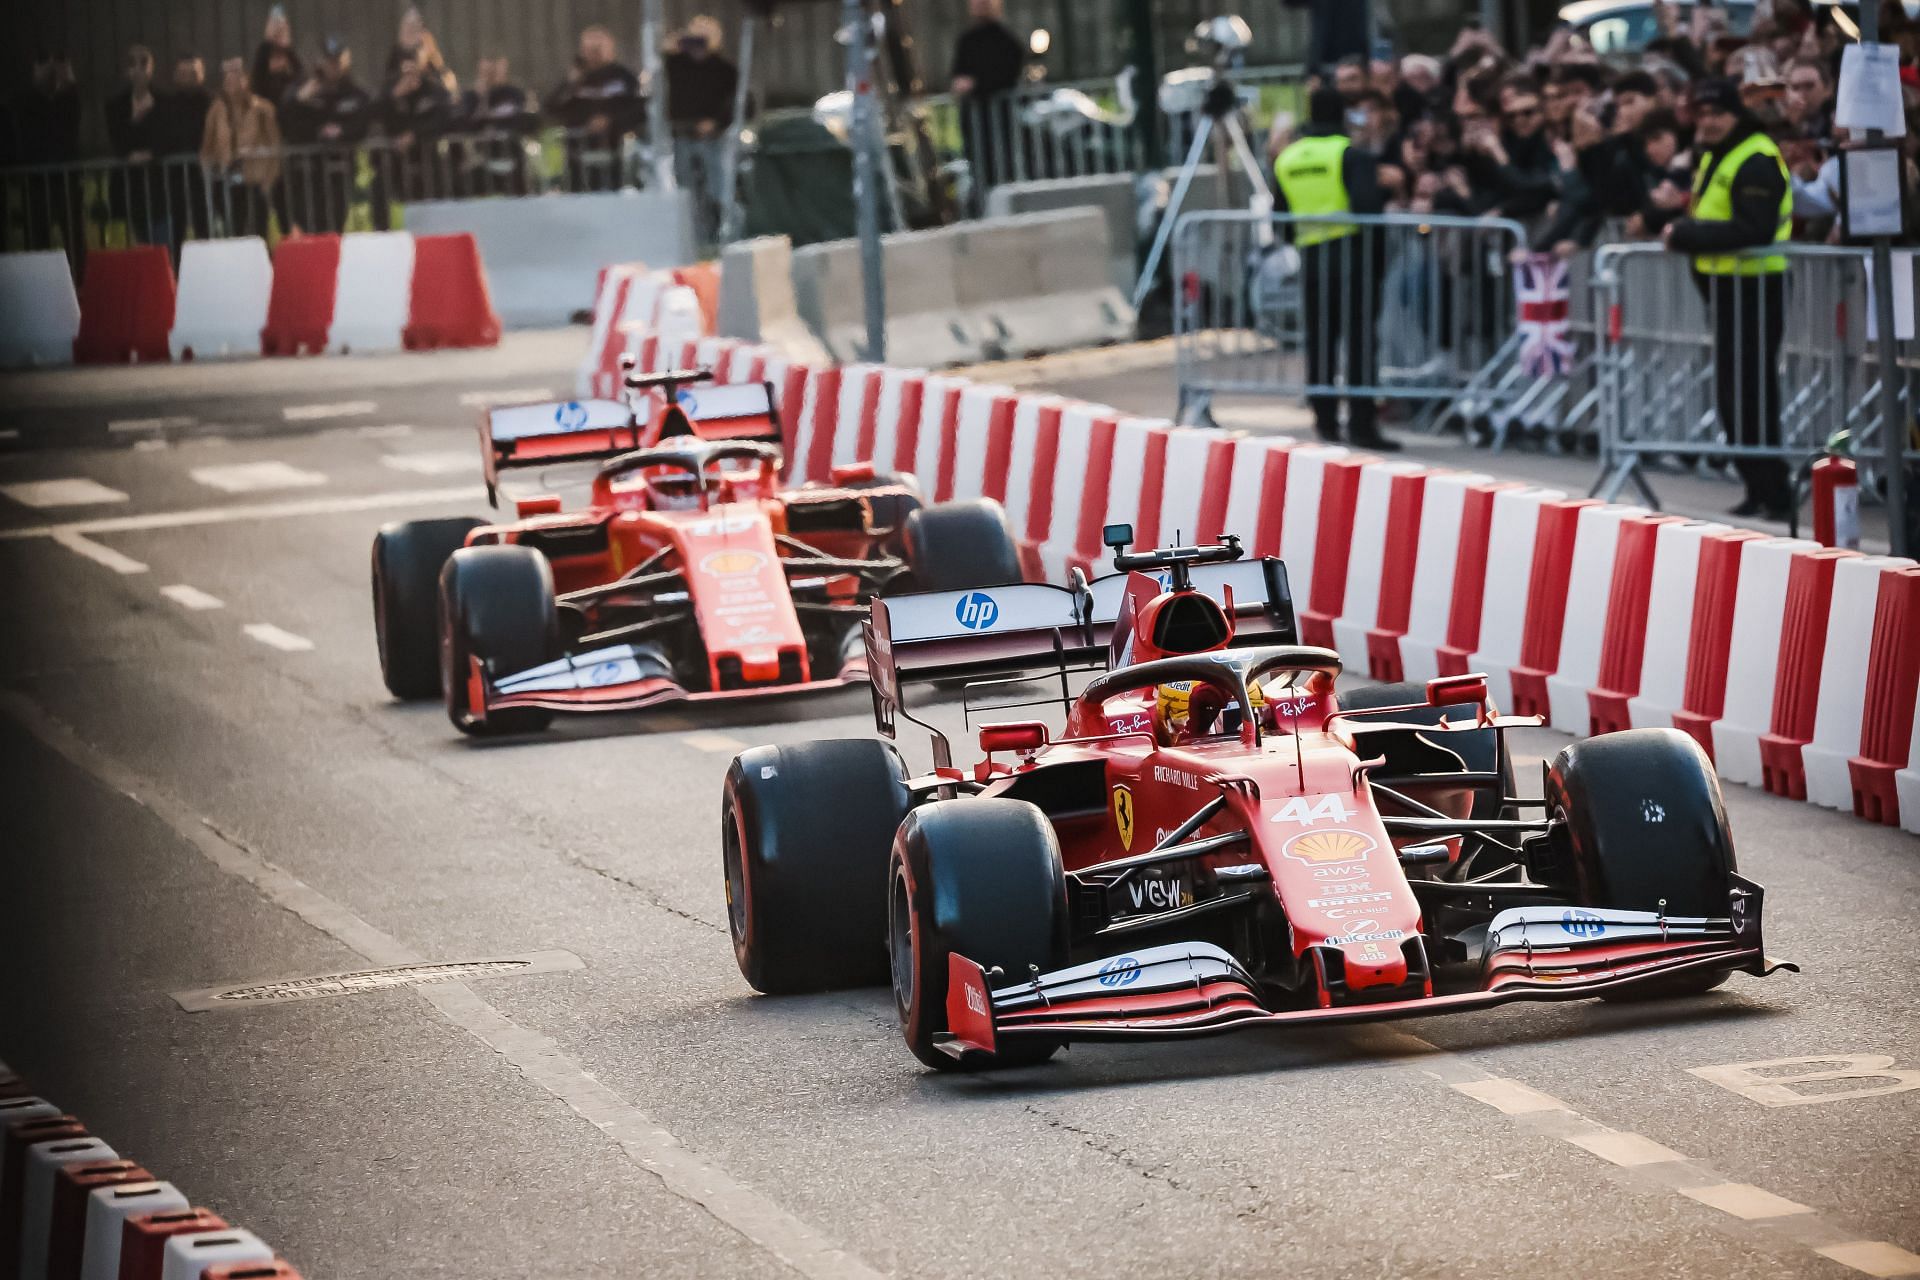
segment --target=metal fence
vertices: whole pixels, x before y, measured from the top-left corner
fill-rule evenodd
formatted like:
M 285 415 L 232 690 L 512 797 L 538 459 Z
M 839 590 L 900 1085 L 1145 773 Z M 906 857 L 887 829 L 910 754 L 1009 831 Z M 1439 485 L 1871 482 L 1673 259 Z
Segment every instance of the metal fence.
M 1775 465 L 1761 473 L 1763 487 L 1824 451 L 1831 437 L 1846 430 L 1862 468 L 1863 493 L 1875 492 L 1885 424 L 1880 413 L 1881 362 L 1867 335 L 1868 251 L 1797 243 L 1735 255 L 1736 271 L 1701 276 L 1689 258 L 1651 244 L 1605 245 L 1596 254 L 1591 315 L 1602 336 L 1598 358 L 1602 471 L 1593 493 L 1610 501 L 1630 484 L 1650 504 L 1658 504 L 1646 472 L 1652 467 L 1691 469 L 1728 462 L 1740 469 L 1761 460 Z M 1910 458 L 1915 396 L 1920 389 L 1920 346 L 1910 339 L 1899 344 L 1896 376 Z M 1767 258 L 1784 259 L 1785 271 L 1761 271 Z
M 1199 211 L 1180 218 L 1173 238 L 1174 328 L 1181 420 L 1205 420 L 1214 395 L 1304 397 L 1324 409 L 1329 398 L 1406 401 L 1418 419 L 1430 424 L 1464 402 L 1503 404 L 1519 394 L 1497 376 L 1511 365 L 1519 347 L 1508 258 L 1525 243 L 1523 227 L 1512 221 L 1398 214 L 1313 217 Z

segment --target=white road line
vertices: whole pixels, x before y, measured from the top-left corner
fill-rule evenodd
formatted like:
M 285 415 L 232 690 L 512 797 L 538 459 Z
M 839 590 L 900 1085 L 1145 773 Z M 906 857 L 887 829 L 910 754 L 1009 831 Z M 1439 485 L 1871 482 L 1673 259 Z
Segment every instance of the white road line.
M 315 647 L 312 641 L 271 624 L 253 623 L 244 625 L 242 631 L 255 640 L 281 651 L 290 652 L 310 651 Z
M 166 450 L 172 447 L 171 441 L 161 438 L 137 439 L 133 444 L 133 449 L 137 452 L 149 452 Z
M 190 610 L 199 611 L 222 609 L 225 604 L 220 599 L 195 587 L 185 584 L 175 584 L 160 588 L 161 595 Z
M 1818 1248 L 1814 1252 L 1871 1277 L 1887 1278 L 1920 1274 L 1920 1256 L 1889 1243 L 1866 1241 L 1856 1241 Z
M 86 478 L 57 478 L 0 485 L 0 493 L 17 503 L 34 508 L 44 508 L 128 502 L 128 494 Z
M 496 405 L 550 400 L 556 398 L 549 387 L 533 387 L 499 390 L 466 392 L 460 395 L 459 404 L 464 407 L 488 408 Z
M 1566 1104 L 1551 1096 L 1533 1089 L 1517 1081 L 1506 1079 L 1489 1079 L 1455 1083 L 1452 1087 L 1463 1094 L 1494 1107 L 1507 1115 L 1529 1114 L 1547 1111 L 1568 1111 Z
M 110 420 L 107 425 L 111 433 L 122 433 L 151 432 L 194 427 L 200 420 L 191 416 L 161 416 L 145 418 L 120 420 Z
M 345 417 L 362 416 L 374 413 L 378 407 L 374 401 L 352 401 L 346 402 L 321 404 L 291 405 L 282 408 L 283 419 L 290 422 L 305 421 L 319 421 Z
M 1758 1220 L 1814 1212 L 1810 1207 L 1778 1196 L 1750 1184 L 1724 1183 L 1701 1187 L 1681 1187 L 1681 1193 L 1702 1203 L 1744 1220 Z
M 64 535 L 147 531 L 259 520 L 290 518 L 483 500 L 486 492 L 480 485 L 449 488 L 402 491 L 353 497 L 299 500 L 105 518 L 12 529 L 0 529 L 0 540 L 44 537 L 57 539 Z
M 454 474 L 478 470 L 478 460 L 472 449 L 385 454 L 380 458 L 383 465 L 393 470 L 426 475 Z
M 119 574 L 128 575 L 143 573 L 149 570 L 147 565 L 102 544 L 94 541 L 78 531 L 62 529 L 51 534 L 52 541 Z
M 712 732 L 700 731 L 685 734 L 682 739 L 685 744 L 697 750 L 713 753 L 735 753 L 746 749 L 748 744 L 744 742 L 726 735 Z
M 19 439 L 21 433 L 16 429 L 0 429 L 0 440 L 10 441 Z
M 278 461 L 253 462 L 192 468 L 189 474 L 197 483 L 229 493 L 240 493 L 279 489 L 318 486 L 325 483 L 327 478 L 324 474 L 303 469 Z
M 411 435 L 416 428 L 411 424 L 385 424 L 336 429 L 325 434 L 330 436 L 339 435 L 365 439 L 388 439 L 403 438 Z
M 616 1143 L 632 1163 L 658 1177 L 671 1193 L 701 1206 L 714 1217 L 800 1274 L 819 1280 L 880 1280 L 880 1273 L 759 1192 L 694 1154 L 667 1130 L 587 1072 L 548 1037 L 511 1021 L 462 982 L 414 988 L 428 1004 Z M 219 828 L 80 738 L 67 726 L 15 691 L 0 689 L 0 706 L 42 743 L 158 817 L 214 865 L 253 886 L 267 900 L 297 916 L 378 966 L 422 963 L 427 958 L 303 882 L 223 836 Z
M 1651 1164 L 1684 1161 L 1687 1157 L 1660 1144 L 1635 1133 L 1602 1129 L 1596 1132 L 1567 1135 L 1566 1140 L 1614 1164 L 1624 1167 L 1634 1167 Z

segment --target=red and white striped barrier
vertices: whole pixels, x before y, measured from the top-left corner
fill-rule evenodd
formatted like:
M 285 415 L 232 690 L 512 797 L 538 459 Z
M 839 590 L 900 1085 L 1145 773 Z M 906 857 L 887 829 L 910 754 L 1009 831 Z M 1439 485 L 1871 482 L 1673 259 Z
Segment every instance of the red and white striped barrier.
M 886 368 L 883 373 L 874 419 L 874 433 L 871 458 L 877 473 L 892 474 L 913 470 L 926 376 L 924 371 Z
M 1598 687 L 1602 654 L 1610 618 L 1617 616 L 1612 597 L 1615 587 L 1625 586 L 1627 596 L 1634 590 L 1634 582 L 1616 583 L 1616 570 L 1629 522 L 1651 515 L 1644 508 L 1601 504 L 1577 510 L 1567 581 L 1592 585 L 1580 592 L 1562 591 L 1562 609 L 1551 670 L 1544 673 L 1548 721 L 1556 727 L 1581 735 L 1589 732 L 1591 714 L 1587 694 Z M 1638 610 L 1644 612 L 1645 578 L 1650 572 L 1651 537 L 1649 532 L 1644 566 L 1631 554 L 1624 561 L 1640 568 Z
M 1240 537 L 1249 554 L 1262 557 L 1278 555 L 1286 496 L 1287 468 L 1295 442 L 1289 439 L 1247 436 L 1234 441 L 1228 473 L 1228 489 L 1222 531 Z
M 960 393 L 951 478 L 942 500 L 969 500 L 985 497 L 1004 498 L 1007 467 L 1010 461 L 1014 394 L 1010 388 L 996 385 L 968 384 Z
M 1118 415 L 1104 406 L 1078 404 L 1062 410 L 1058 440 L 1052 506 L 1053 515 L 1046 542 L 1036 550 L 1045 582 L 1065 582 L 1071 567 L 1088 568 L 1103 555 L 1100 535 L 1106 516 Z
M 1067 401 L 1053 395 L 1020 395 L 1014 401 L 1006 490 L 1002 500 L 1021 555 L 1023 572 L 1035 579 L 1042 577 L 1037 548 L 1047 540 L 1052 517 L 1061 417 Z
M 1301 637 L 1305 643 L 1331 647 L 1335 644 L 1333 624 L 1344 608 L 1356 504 L 1361 474 L 1378 462 L 1377 458 L 1363 454 L 1328 460 L 1323 468 L 1315 526 L 1312 574 L 1306 591 L 1295 593 Z
M 1413 576 L 1416 570 L 1426 483 L 1432 473 L 1412 462 L 1383 463 L 1362 469 L 1354 510 L 1346 588 L 1340 616 L 1334 623 L 1335 648 L 1358 663 L 1363 653 L 1370 677 L 1394 683 L 1403 679 L 1398 642 L 1408 623 Z
M 1158 544 L 1160 504 L 1169 431 L 1172 425 L 1167 419 L 1126 417 L 1117 421 L 1108 484 L 1104 525 L 1125 524 L 1134 526 L 1136 546 L 1153 546 Z
M 1890 672 L 1910 653 L 1920 649 L 1920 632 L 1909 630 L 1882 638 L 1876 625 L 1885 601 L 1891 626 L 1915 622 L 1907 612 L 1900 577 L 1915 564 L 1906 558 L 1858 556 L 1836 561 L 1812 733 L 1800 752 L 1805 778 L 1805 799 L 1824 807 L 1849 810 L 1855 806 L 1851 761 L 1860 754 L 1876 639 L 1882 641 L 1881 698 L 1890 700 L 1897 691 L 1888 685 Z M 1899 645 L 1898 657 L 1888 652 L 1888 645 Z

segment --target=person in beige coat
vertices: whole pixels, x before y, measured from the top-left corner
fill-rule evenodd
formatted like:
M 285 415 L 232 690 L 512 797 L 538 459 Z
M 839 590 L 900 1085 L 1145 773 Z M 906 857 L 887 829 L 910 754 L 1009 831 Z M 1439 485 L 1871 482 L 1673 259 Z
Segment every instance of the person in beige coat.
M 270 194 L 279 180 L 281 136 L 274 105 L 252 92 L 244 59 L 231 58 L 222 63 L 222 89 L 208 111 L 200 149 L 201 159 L 215 192 L 214 209 L 224 217 L 229 235 L 267 235 Z

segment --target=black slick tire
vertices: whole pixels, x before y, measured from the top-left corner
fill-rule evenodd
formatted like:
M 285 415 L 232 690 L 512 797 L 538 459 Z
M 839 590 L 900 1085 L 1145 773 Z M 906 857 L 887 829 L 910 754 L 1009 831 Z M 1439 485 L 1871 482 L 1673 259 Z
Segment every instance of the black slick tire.
M 438 582 L 443 565 L 454 552 L 464 546 L 468 534 L 484 522 L 468 517 L 387 523 L 376 533 L 371 550 L 371 580 L 376 638 L 383 680 L 390 693 L 404 701 L 438 697 L 441 691 L 438 645 Z
M 482 719 L 472 713 L 469 696 L 470 659 L 480 657 L 495 674 L 511 674 L 550 662 L 559 654 L 559 630 L 551 568 L 543 555 L 531 548 L 507 544 L 463 548 L 448 558 L 440 579 L 441 678 L 450 721 L 466 735 L 485 736 L 539 731 L 550 725 L 554 712 L 543 708 L 522 707 L 496 710 Z
M 958 591 L 1016 583 L 1022 580 L 1019 551 L 1002 506 L 991 499 L 937 504 L 914 511 L 905 520 L 906 555 L 916 590 L 930 592 Z

